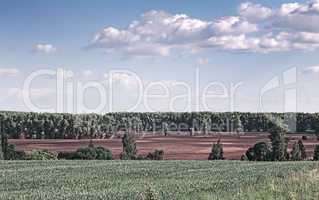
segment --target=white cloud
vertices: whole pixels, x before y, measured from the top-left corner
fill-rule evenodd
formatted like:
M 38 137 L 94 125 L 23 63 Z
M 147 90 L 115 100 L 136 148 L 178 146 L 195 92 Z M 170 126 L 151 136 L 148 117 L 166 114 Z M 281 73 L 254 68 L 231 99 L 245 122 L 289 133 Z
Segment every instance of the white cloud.
M 290 3 L 282 4 L 273 20 L 273 25 L 274 27 L 286 29 L 298 31 L 313 32 L 319 32 L 318 21 L 319 23 L 319 1 L 312 1 L 304 4 L 298 3 Z
M 19 70 L 15 68 L 0 68 L 0 77 L 9 77 L 16 76 L 19 72 Z
M 231 16 L 229 17 L 225 17 L 213 23 L 212 28 L 213 26 L 214 31 L 220 34 L 224 34 L 237 33 L 241 34 L 244 33 L 249 33 L 258 31 L 258 28 L 256 24 L 253 24 L 247 21 L 242 20 L 240 17 Z
M 319 48 L 318 34 L 319 32 L 319 0 L 305 3 L 285 3 L 276 8 L 272 8 L 259 4 L 255 4 L 248 2 L 239 5 L 238 10 L 238 16 L 225 16 L 218 19 L 204 20 L 191 17 L 185 14 L 172 14 L 162 11 L 157 11 L 153 10 L 143 14 L 136 20 L 131 22 L 126 28 L 120 29 L 113 27 L 108 27 L 97 33 L 88 46 L 90 48 L 102 48 L 108 53 L 118 54 L 124 56 L 167 56 L 173 53 L 196 53 L 210 48 L 231 51 L 258 52 L 262 53 L 286 51 L 299 50 L 314 50 Z
M 33 52 L 40 53 L 52 53 L 56 51 L 56 47 L 55 47 L 51 44 L 37 44 L 33 46 Z
M 272 9 L 261 5 L 259 4 L 253 4 L 249 2 L 245 2 L 247 3 L 243 3 L 239 6 L 238 11 L 239 15 L 245 18 L 249 21 L 251 21 L 255 22 L 264 20 L 268 18 L 272 15 Z

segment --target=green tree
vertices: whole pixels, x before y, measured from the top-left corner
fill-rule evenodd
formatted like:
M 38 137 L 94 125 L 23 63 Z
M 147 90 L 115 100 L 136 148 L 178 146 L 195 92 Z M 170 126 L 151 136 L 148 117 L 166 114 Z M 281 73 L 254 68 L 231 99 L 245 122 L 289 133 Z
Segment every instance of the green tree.
M 219 139 L 216 144 L 215 142 L 212 147 L 211 153 L 209 154 L 209 158 L 207 159 L 212 160 L 222 160 L 224 159 L 223 154 L 223 146 L 221 142 L 220 141 Z
M 306 150 L 304 145 L 301 139 L 300 141 L 299 139 L 298 144 L 299 148 L 301 152 L 301 158 L 302 160 L 306 160 L 307 158 Z
M 134 135 L 127 133 L 126 132 L 122 138 L 123 152 L 123 158 L 130 159 L 135 159 L 137 154 L 137 150 L 136 143 Z
M 295 142 L 293 145 L 293 146 L 291 153 L 291 157 L 290 155 L 291 160 L 295 161 L 299 161 L 302 160 L 300 147 L 298 143 L 299 142 Z
M 287 128 L 282 124 L 283 123 L 278 122 L 274 124 L 274 125 L 269 131 L 271 135 L 270 137 L 271 141 L 272 151 L 272 160 L 277 161 L 282 161 L 287 160 L 287 159 L 289 155 L 287 152 L 288 141 L 286 137 Z

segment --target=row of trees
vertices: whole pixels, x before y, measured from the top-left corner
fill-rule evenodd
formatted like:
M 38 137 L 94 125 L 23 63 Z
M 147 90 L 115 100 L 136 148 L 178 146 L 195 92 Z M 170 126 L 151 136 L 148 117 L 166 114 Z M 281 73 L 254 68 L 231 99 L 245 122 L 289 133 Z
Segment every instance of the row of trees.
M 267 142 L 259 142 L 257 143 L 246 151 L 245 155 L 242 156 L 242 160 L 261 161 L 283 161 L 290 160 L 295 161 L 306 160 L 307 156 L 305 147 L 303 144 L 302 140 L 295 141 L 292 149 L 290 153 L 288 151 L 288 144 L 289 140 L 286 136 L 287 128 L 283 123 L 277 122 L 273 128 L 269 130 L 270 134 L 270 139 L 271 141 L 269 145 Z M 319 159 L 317 155 L 319 152 L 319 145 L 317 145 L 314 151 L 314 155 L 313 159 L 315 160 Z
M 93 140 L 90 140 L 88 147 L 80 148 L 75 151 L 71 152 L 61 152 L 57 153 L 46 150 L 34 150 L 30 152 L 16 151 L 14 145 L 8 143 L 8 138 L 7 134 L 0 134 L 0 160 L 53 160 L 60 159 L 83 160 L 113 160 L 113 155 L 110 150 L 100 146 L 96 147 L 93 143 Z M 150 152 L 147 156 L 138 155 L 135 137 L 135 135 L 126 133 L 122 138 L 123 151 L 120 157 L 123 160 L 164 160 L 164 151 L 156 149 L 154 152 Z
M 290 132 L 319 132 L 319 114 L 293 113 L 247 113 L 229 112 L 223 113 L 201 112 L 190 112 L 178 113 L 174 112 L 152 113 L 128 113 L 124 112 L 118 113 L 108 113 L 103 115 L 93 114 L 64 114 L 42 113 L 16 112 L 0 112 L 0 132 L 8 134 L 10 138 L 58 139 L 104 138 L 110 137 L 119 131 L 138 133 L 144 131 L 162 131 L 166 136 L 169 131 L 187 131 L 191 135 L 197 133 L 206 134 L 210 131 L 226 132 L 262 132 L 273 128 L 273 120 L 282 119 L 290 128 Z
M 308 159 L 305 146 L 303 144 L 302 140 L 295 141 L 293 144 L 292 150 L 288 153 L 288 138 L 285 136 L 288 130 L 286 125 L 280 121 L 274 123 L 273 129 L 268 130 L 270 133 L 270 137 L 271 143 L 265 142 L 257 142 L 254 146 L 249 148 L 246 152 L 241 158 L 241 160 L 258 161 L 285 161 L 289 160 L 296 161 L 306 160 Z M 210 160 L 220 160 L 224 159 L 223 152 L 223 145 L 219 139 L 216 143 L 213 144 L 211 152 L 208 158 Z M 315 146 L 313 156 L 313 160 L 319 160 L 319 144 Z

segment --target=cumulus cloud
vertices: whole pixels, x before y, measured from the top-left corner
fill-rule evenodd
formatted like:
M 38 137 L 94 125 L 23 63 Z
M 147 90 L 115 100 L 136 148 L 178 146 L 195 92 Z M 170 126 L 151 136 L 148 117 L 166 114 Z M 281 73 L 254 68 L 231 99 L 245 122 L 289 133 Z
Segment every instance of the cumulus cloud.
M 238 34 L 245 33 L 249 33 L 258 31 L 258 28 L 256 24 L 253 24 L 247 21 L 242 20 L 240 17 L 231 16 L 229 17 L 225 17 L 213 23 L 212 26 L 213 30 L 218 33 L 221 34 L 240 33 Z
M 177 52 L 185 54 L 184 52 L 195 53 L 201 50 L 210 49 L 219 49 L 229 51 L 239 51 L 264 53 L 297 50 L 313 50 L 319 48 L 318 32 L 319 34 L 319 0 L 303 3 L 285 3 L 276 8 L 272 8 L 259 4 L 247 2 L 239 5 L 236 15 L 230 16 L 225 16 L 217 19 L 205 20 L 192 17 L 185 14 L 172 14 L 162 11 L 158 11 L 152 10 L 141 15 L 138 19 L 131 22 L 126 28 L 120 29 L 113 27 L 107 27 L 97 33 L 88 45 L 88 49 L 97 48 L 103 49 L 108 53 L 113 53 L 128 56 L 166 56 Z
M 36 44 L 35 46 L 34 44 L 32 51 L 36 53 L 52 53 L 56 51 L 56 47 L 55 47 L 51 44 Z
M 9 77 L 16 76 L 19 72 L 19 70 L 15 68 L 0 68 L 0 77 Z
M 259 4 L 253 4 L 249 2 L 247 2 L 242 4 L 241 4 L 238 9 L 238 11 L 239 15 L 245 18 L 249 21 L 251 21 L 255 22 L 264 20 L 270 17 L 271 17 L 272 13 L 273 13 L 271 8 L 266 7 Z

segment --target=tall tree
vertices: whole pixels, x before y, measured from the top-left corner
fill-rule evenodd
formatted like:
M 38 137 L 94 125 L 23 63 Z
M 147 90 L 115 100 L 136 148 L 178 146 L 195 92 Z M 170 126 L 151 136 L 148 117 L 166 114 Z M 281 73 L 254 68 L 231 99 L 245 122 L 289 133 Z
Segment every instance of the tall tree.
M 277 161 L 282 161 L 287 160 L 288 155 L 287 150 L 288 141 L 286 137 L 287 128 L 286 128 L 284 124 L 283 124 L 279 121 L 280 122 L 275 122 L 274 126 L 269 131 L 271 135 L 270 137 L 271 141 L 272 151 L 272 160 Z
M 221 142 L 220 141 L 219 139 L 216 144 L 215 142 L 212 147 L 212 150 L 210 154 L 208 159 L 211 160 L 222 160 L 224 159 L 223 154 L 223 146 Z
M 125 133 L 122 139 L 123 151 L 123 156 L 124 156 L 129 159 L 135 159 L 137 154 L 137 150 L 136 143 L 134 136 L 134 135 L 127 133 Z
M 298 161 L 302 160 L 300 147 L 298 143 L 299 142 L 295 142 L 293 145 L 293 147 L 291 153 L 290 159 L 294 161 Z

